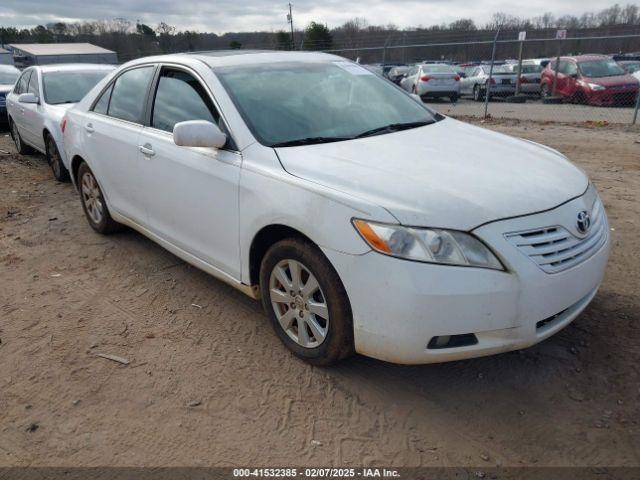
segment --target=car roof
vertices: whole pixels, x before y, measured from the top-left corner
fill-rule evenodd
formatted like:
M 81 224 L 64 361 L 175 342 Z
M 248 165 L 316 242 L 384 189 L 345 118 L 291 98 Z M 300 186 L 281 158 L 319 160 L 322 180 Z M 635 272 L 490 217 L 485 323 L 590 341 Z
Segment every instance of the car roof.
M 73 64 L 55 64 L 39 65 L 35 65 L 29 68 L 34 68 L 39 70 L 44 73 L 64 71 L 82 71 L 99 70 L 110 71 L 116 68 L 116 65 L 104 64 L 80 63 Z
M 243 65 L 262 64 L 291 61 L 294 62 L 317 62 L 319 63 L 333 61 L 351 61 L 343 57 L 319 52 L 301 52 L 281 51 L 259 50 L 220 50 L 216 51 L 194 52 L 163 55 L 142 58 L 129 62 L 128 65 L 134 65 L 139 63 L 160 62 L 169 62 L 173 61 L 178 63 L 183 62 L 188 59 L 196 59 L 212 67 Z
M 605 55 L 591 54 L 585 54 L 587 55 L 565 56 L 561 57 L 561 60 L 573 60 L 577 62 L 589 61 L 598 60 L 611 60 L 611 57 Z

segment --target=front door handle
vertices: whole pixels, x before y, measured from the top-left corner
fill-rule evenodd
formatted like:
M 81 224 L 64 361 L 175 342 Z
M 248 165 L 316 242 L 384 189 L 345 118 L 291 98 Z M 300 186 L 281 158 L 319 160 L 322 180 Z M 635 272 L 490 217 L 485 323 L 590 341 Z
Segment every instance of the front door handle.
M 139 146 L 139 150 L 142 154 L 146 156 L 151 157 L 155 155 L 155 151 L 153 150 L 151 144 L 147 143 L 144 145 Z
M 85 126 L 85 130 L 89 133 L 93 133 L 95 130 L 92 124 L 90 123 L 86 125 Z

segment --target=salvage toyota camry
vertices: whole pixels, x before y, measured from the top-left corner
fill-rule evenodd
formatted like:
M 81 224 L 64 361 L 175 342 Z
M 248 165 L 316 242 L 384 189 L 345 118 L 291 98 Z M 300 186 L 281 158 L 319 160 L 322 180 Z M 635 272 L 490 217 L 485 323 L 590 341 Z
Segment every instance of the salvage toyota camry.
M 278 336 L 292 352 L 314 364 L 327 365 L 356 352 L 395 363 L 431 363 L 473 357 L 524 348 L 545 339 L 570 323 L 594 297 L 603 277 L 609 250 L 607 218 L 600 198 L 585 174 L 559 153 L 547 147 L 482 129 L 439 115 L 396 86 L 343 58 L 320 53 L 235 51 L 145 58 L 127 63 L 98 84 L 63 120 L 64 142 L 86 218 L 93 229 L 106 235 L 127 224 L 187 261 L 262 301 Z

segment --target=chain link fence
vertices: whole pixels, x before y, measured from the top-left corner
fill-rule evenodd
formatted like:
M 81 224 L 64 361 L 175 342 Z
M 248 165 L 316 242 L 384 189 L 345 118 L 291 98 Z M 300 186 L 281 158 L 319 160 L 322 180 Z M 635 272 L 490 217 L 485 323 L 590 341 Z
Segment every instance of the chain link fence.
M 640 33 L 612 36 L 587 36 L 559 38 L 501 39 L 497 34 L 492 40 L 486 36 L 480 40 L 417 44 L 387 44 L 380 46 L 361 46 L 328 50 L 328 52 L 358 61 L 409 91 L 420 94 L 424 102 L 437 111 L 454 117 L 507 118 L 523 120 L 577 123 L 590 122 L 596 123 L 639 124 L 640 90 Z M 458 75 L 449 96 L 442 94 L 442 86 L 447 81 L 430 72 L 448 70 Z

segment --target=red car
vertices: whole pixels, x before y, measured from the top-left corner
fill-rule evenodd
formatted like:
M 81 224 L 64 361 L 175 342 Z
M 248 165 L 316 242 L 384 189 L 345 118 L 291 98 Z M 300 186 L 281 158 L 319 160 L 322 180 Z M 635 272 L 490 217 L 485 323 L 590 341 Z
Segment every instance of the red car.
M 557 69 L 557 79 L 555 95 L 563 98 L 568 101 L 600 106 L 625 105 L 630 105 L 634 104 L 640 85 L 637 79 L 626 72 L 620 65 L 610 58 L 602 55 L 582 55 L 570 57 L 561 57 L 558 70 L 556 67 L 557 60 L 552 60 L 543 71 L 541 77 L 541 86 L 540 90 L 542 98 L 554 96 L 553 88 L 554 78 Z

